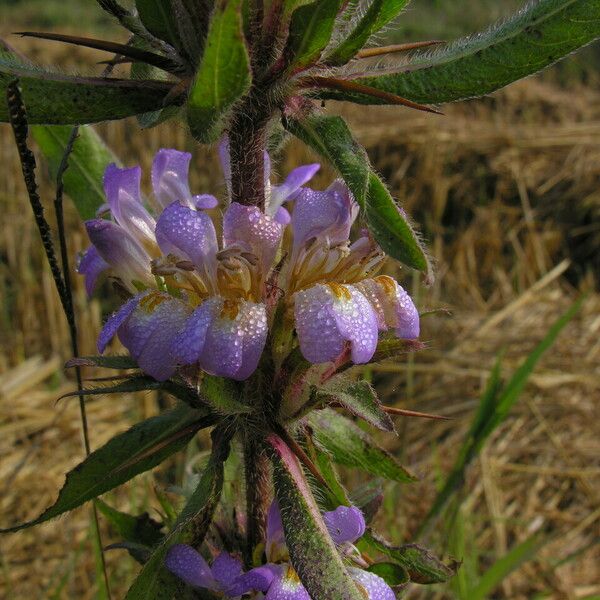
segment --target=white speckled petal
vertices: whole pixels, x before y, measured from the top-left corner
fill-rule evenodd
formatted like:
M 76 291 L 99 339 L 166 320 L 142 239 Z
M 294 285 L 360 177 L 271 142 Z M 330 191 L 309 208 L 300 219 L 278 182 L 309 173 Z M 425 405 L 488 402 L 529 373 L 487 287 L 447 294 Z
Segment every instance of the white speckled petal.
M 218 590 L 217 586 L 210 569 L 203 557 L 194 549 L 191 546 L 183 544 L 176 544 L 169 549 L 165 559 L 165 567 L 189 585 L 198 588 L 205 588 L 213 590 Z
M 240 244 L 258 257 L 261 263 L 264 273 L 269 271 L 276 254 L 283 232 L 284 226 L 271 217 L 263 213 L 257 206 L 244 206 L 233 201 L 226 211 L 223 218 L 223 242 L 225 247 L 236 244 Z
M 212 272 L 218 247 L 216 232 L 212 220 L 205 212 L 192 209 L 177 202 L 174 202 L 163 211 L 156 225 L 156 239 L 162 251 L 166 254 L 170 253 L 187 258 L 199 269 L 205 269 Z
M 331 362 L 342 353 L 346 341 L 350 342 L 352 360 L 356 363 L 366 363 L 372 358 L 377 345 L 377 318 L 371 306 L 365 297 L 352 286 L 327 286 L 319 284 L 295 294 L 295 316 L 301 351 L 307 360 L 314 363 Z
M 172 352 L 173 342 L 184 326 L 189 313 L 185 304 L 174 298 L 168 297 L 156 306 L 152 306 L 152 302 L 141 302 L 137 309 L 133 312 L 129 319 L 120 326 L 118 332 L 119 338 L 143 371 L 159 381 L 165 380 L 172 375 L 176 367 L 176 360 Z
M 275 577 L 264 600 L 311 600 L 309 595 L 291 566 L 283 569 L 280 577 Z M 318 560 L 317 556 L 314 560 Z
M 222 300 L 216 296 L 208 299 L 195 309 L 191 316 L 187 319 L 186 323 L 180 334 L 175 338 L 173 343 L 172 352 L 177 362 L 183 365 L 193 364 L 198 361 L 204 349 L 208 327 L 220 312 L 222 305 Z
M 350 575 L 368 594 L 368 600 L 395 600 L 396 596 L 391 588 L 382 578 L 375 574 L 364 570 L 352 567 L 348 567 L 348 571 Z
M 266 309 L 264 305 L 241 301 L 235 317 L 231 318 L 226 311 L 221 311 L 209 325 L 203 350 L 199 361 L 202 368 L 211 374 L 243 380 L 249 377 L 256 369 L 266 341 L 267 329 Z
M 420 331 L 419 313 L 408 293 L 392 278 L 388 276 L 380 276 L 373 279 L 367 279 L 356 284 L 356 288 L 366 297 L 376 313 L 380 330 L 386 330 L 390 328 L 394 328 L 397 336 L 403 339 L 414 339 L 418 338 Z

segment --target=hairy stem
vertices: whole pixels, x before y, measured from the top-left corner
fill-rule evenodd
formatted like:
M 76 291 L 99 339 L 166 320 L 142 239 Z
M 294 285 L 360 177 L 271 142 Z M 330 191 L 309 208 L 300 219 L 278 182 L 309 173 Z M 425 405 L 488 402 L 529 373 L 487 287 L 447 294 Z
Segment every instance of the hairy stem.
M 270 499 L 269 486 L 270 479 L 269 474 L 269 461 L 262 445 L 257 439 L 248 435 L 244 443 L 244 460 L 246 491 L 247 519 L 247 530 L 245 554 L 244 558 L 247 569 L 253 566 L 253 554 L 255 549 L 260 543 L 265 541 L 266 521 L 266 515 Z

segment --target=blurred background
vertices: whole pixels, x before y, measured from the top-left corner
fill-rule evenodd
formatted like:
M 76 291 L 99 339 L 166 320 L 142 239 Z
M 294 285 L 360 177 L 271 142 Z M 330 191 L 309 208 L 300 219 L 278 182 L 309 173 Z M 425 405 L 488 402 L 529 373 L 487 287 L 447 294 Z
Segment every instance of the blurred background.
M 389 486 L 377 523 L 391 540 L 410 542 L 451 470 L 498 356 L 502 353 L 502 377 L 507 381 L 580 293 L 588 292 L 584 304 L 534 371 L 517 402 L 467 469 L 465 481 L 423 540 L 438 553 L 464 561 L 458 575 L 450 584 L 411 589 L 408 598 L 600 599 L 600 336 L 600 48 L 597 44 L 545 72 L 487 98 L 444 107 L 444 117 L 385 107 L 344 109 L 344 113 L 397 198 L 421 228 L 436 264 L 437 278 L 433 287 L 423 288 L 418 277 L 399 271 L 404 286 L 413 292 L 422 311 L 436 311 L 423 320 L 425 350 L 397 362 L 371 366 L 366 372 L 387 404 L 452 417 L 448 422 L 398 418 L 399 437 L 381 436 L 381 442 L 422 478 L 417 484 Z M 69 354 L 68 332 L 28 204 L 10 127 L 0 124 L 0 510 L 2 526 L 30 519 L 54 501 L 66 472 L 83 458 L 77 401 L 54 401 L 75 386 L 62 367 Z M 91 550 L 89 512 L 85 507 L 63 518 L 0 540 L 0 597 L 9 599 L 97 598 L 98 557 Z M 0 35 L 39 64 L 58 65 L 66 72 L 100 73 L 105 54 L 47 42 L 24 40 L 11 33 L 28 29 L 125 39 L 92 0 L 0 0 Z M 478 30 L 520 5 L 514 0 L 415 0 L 384 41 L 449 39 Z M 193 144 L 183 126 L 171 123 L 140 133 L 135 120 L 99 125 L 99 132 L 127 165 L 141 164 L 146 170 L 159 147 L 174 147 L 193 151 L 192 190 L 224 195 L 215 155 Z M 98 447 L 113 435 L 157 411 L 157 396 L 150 394 L 100 397 L 88 403 L 92 447 Z M 158 514 L 158 497 L 184 468 L 184 456 L 155 474 L 145 474 L 104 499 L 121 510 Z M 82 353 L 92 354 L 103 316 L 114 308 L 108 286 L 89 302 L 80 279 L 74 278 Z M 126 553 L 117 550 L 106 553 L 113 598 L 122 598 L 138 567 Z M 67 200 L 68 237 L 72 256 L 88 245 L 80 221 Z M 315 158 L 292 143 L 279 160 L 278 173 Z M 49 207 L 55 192 L 40 158 L 39 177 L 45 201 Z M 108 526 L 102 525 L 104 545 L 118 540 Z M 334 174 L 324 168 L 316 185 L 326 186 Z M 325 110 L 340 111 L 332 102 Z

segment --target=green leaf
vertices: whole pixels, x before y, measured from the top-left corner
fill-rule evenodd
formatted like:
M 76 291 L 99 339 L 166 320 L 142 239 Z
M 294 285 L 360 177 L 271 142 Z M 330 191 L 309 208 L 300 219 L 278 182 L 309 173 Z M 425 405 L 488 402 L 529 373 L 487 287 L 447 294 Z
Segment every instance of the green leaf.
M 334 23 L 342 2 L 341 0 L 318 0 L 307 5 L 300 6 L 293 12 L 290 24 L 288 42 L 284 52 L 287 58 L 286 62 L 294 72 L 303 70 L 317 62 L 329 42 L 333 31 Z
M 184 591 L 182 583 L 164 567 L 164 560 L 169 548 L 174 544 L 185 543 L 200 546 L 207 532 L 222 491 L 224 475 L 224 463 L 228 456 L 230 439 L 233 432 L 230 427 L 230 432 L 219 437 L 213 433 L 213 450 L 207 466 L 201 477 L 196 489 L 184 507 L 172 529 L 151 556 L 128 591 L 125 600 L 182 600 Z
M 352 492 L 351 497 L 351 504 L 358 507 L 364 515 L 366 523 L 369 524 L 374 519 L 382 504 L 384 495 L 383 488 L 383 480 L 379 479 L 375 479 L 367 482 Z
M 366 218 L 370 230 L 380 246 L 387 254 L 409 266 L 425 273 L 431 278 L 431 266 L 422 245 L 405 212 L 395 202 L 384 184 L 376 174 L 371 171 L 368 182 L 366 206 Z
M 171 6 L 170 0 L 136 0 L 136 7 L 140 18 L 146 29 L 156 37 L 165 41 L 178 48 L 178 30 L 176 22 L 176 16 Z
M 95 218 L 96 211 L 105 201 L 103 182 L 104 171 L 110 162 L 119 162 L 92 127 L 82 127 L 79 132 L 68 161 L 68 168 L 63 177 L 65 191 L 70 196 L 83 220 Z M 65 126 L 42 126 L 38 125 L 31 128 L 34 138 L 49 164 L 51 175 L 55 179 L 73 127 Z
M 133 375 L 113 385 L 102 385 L 92 388 L 86 388 L 79 390 L 75 390 L 59 397 L 59 400 L 71 397 L 86 396 L 92 396 L 110 394 L 136 392 L 163 389 L 167 389 L 169 382 L 159 382 L 147 375 Z
M 540 0 L 528 4 L 510 18 L 481 33 L 457 41 L 437 51 L 418 53 L 412 59 L 398 67 L 398 72 L 373 76 L 355 77 L 352 81 L 399 95 L 415 102 L 427 104 L 448 102 L 488 94 L 512 82 L 537 72 L 600 36 L 600 2 L 596 0 Z M 345 100 L 364 104 L 382 104 L 383 100 L 359 94 L 321 90 L 314 95 L 319 98 Z
M 73 509 L 131 479 L 135 476 L 156 466 L 174 453 L 184 448 L 198 430 L 211 425 L 214 421 L 212 417 L 206 417 L 203 412 L 191 409 L 184 404 L 177 408 L 136 424 L 129 430 L 113 438 L 103 446 L 91 454 L 81 463 L 67 474 L 66 481 L 55 503 L 34 520 L 1 530 L 3 532 L 13 532 L 44 522 Z
M 354 139 L 344 120 L 339 117 L 330 117 L 314 113 L 301 120 L 287 118 L 284 124 L 287 129 L 335 167 L 344 179 L 362 210 L 368 225 L 376 240 L 387 254 L 411 267 L 431 275 L 431 267 L 422 245 L 403 210 L 398 207 L 380 179 L 371 169 L 366 152 Z
M 343 465 L 360 468 L 374 475 L 401 482 L 411 482 L 417 479 L 400 465 L 393 456 L 378 446 L 372 438 L 352 421 L 331 409 L 324 409 L 313 412 L 307 419 L 309 425 L 313 431 L 315 441 L 318 446 L 330 453 L 336 462 Z
M 506 418 L 519 397 L 536 365 L 543 355 L 553 344 L 561 331 L 579 311 L 584 298 L 582 297 L 569 308 L 552 326 L 544 338 L 534 349 L 516 371 L 505 386 L 500 385 L 500 361 L 497 360 L 491 374 L 470 428 L 466 436 L 455 463 L 442 488 L 437 495 L 428 513 L 419 527 L 417 537 L 428 530 L 435 518 L 439 515 L 449 499 L 462 485 L 466 468 L 479 453 L 489 437 Z
M 188 121 L 193 135 L 201 142 L 213 142 L 220 136 L 231 108 L 248 90 L 251 84 L 251 75 L 249 57 L 244 37 L 241 13 L 242 0 L 219 0 L 211 19 L 204 52 L 200 65 L 190 92 L 188 103 Z
M 153 519 L 146 513 L 136 516 L 120 511 L 112 507 L 100 499 L 96 499 L 96 505 L 99 510 L 108 521 L 120 537 L 125 540 L 138 543 L 147 546 L 153 546 L 162 540 L 163 536 L 160 532 L 162 525 Z
M 311 598 L 334 598 L 338 600 L 364 600 L 363 596 L 350 578 L 342 561 L 339 553 L 332 541 L 298 461 L 287 445 L 278 436 L 272 435 L 266 440 L 270 445 L 274 471 L 275 494 L 280 508 L 285 537 L 290 554 L 291 562 Z
M 5 98 L 8 84 L 18 78 L 30 124 L 60 125 L 65 124 L 71 125 L 92 123 L 123 118 L 160 109 L 172 86 L 170 83 L 98 78 L 74 77 L 43 71 L 17 63 L 4 53 L 0 53 L 0 94 Z M 0 122 L 8 122 L 8 110 L 6 102 L 2 101 L 0 105 Z
M 395 563 L 382 562 L 378 563 L 375 563 L 369 566 L 368 571 L 377 575 L 383 579 L 389 586 L 396 588 L 401 586 L 404 587 L 410 580 L 407 571 L 402 566 Z
M 468 591 L 468 596 L 469 600 L 485 600 L 490 597 L 495 590 L 509 574 L 515 570 L 523 563 L 535 557 L 538 551 L 544 544 L 545 540 L 541 539 L 539 535 L 533 535 L 521 543 L 514 546 L 503 556 L 496 561 L 492 565 L 482 576 L 478 583 Z
M 200 390 L 200 396 L 202 400 L 218 413 L 226 415 L 246 414 L 252 412 L 252 407 L 241 402 L 241 388 L 237 383 L 231 380 L 206 374 L 203 377 Z
M 390 432 L 394 431 L 394 425 L 390 417 L 382 408 L 375 391 L 369 383 L 363 380 L 351 381 L 338 376 L 331 379 L 321 388 L 317 391 L 317 395 L 328 398 L 340 404 L 354 415 L 363 419 L 381 430 Z
M 326 57 L 325 63 L 333 65 L 342 65 L 346 63 L 367 43 L 371 36 L 387 25 L 391 21 L 400 14 L 400 13 L 408 3 L 408 0 L 373 0 L 370 4 L 366 12 L 346 39 Z
M 370 530 L 368 530 L 362 540 L 366 544 L 402 566 L 408 573 L 411 581 L 420 584 L 427 584 L 442 583 L 450 579 L 454 573 L 453 569 L 443 563 L 426 549 L 416 544 L 409 544 L 397 547 L 393 546 Z

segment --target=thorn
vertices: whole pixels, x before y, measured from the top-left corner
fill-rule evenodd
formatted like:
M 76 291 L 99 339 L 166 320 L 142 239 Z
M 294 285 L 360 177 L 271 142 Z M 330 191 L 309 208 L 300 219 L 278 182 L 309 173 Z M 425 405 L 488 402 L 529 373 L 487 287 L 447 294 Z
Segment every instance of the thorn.
M 413 417 L 425 418 L 437 420 L 453 420 L 452 418 L 444 416 L 421 412 L 409 410 L 401 409 L 393 407 L 383 406 L 384 412 L 394 415 Z
M 359 51 L 355 57 L 360 59 L 386 54 L 404 52 L 416 49 L 429 47 L 447 43 L 443 40 L 433 40 L 429 41 L 414 42 L 364 49 Z
M 383 100 L 385 103 L 393 105 L 400 105 L 426 112 L 443 115 L 441 111 L 437 110 L 383 90 L 360 84 L 350 80 L 323 77 L 318 76 L 305 79 L 307 88 L 313 86 L 320 88 L 336 89 L 342 91 L 365 95 Z

